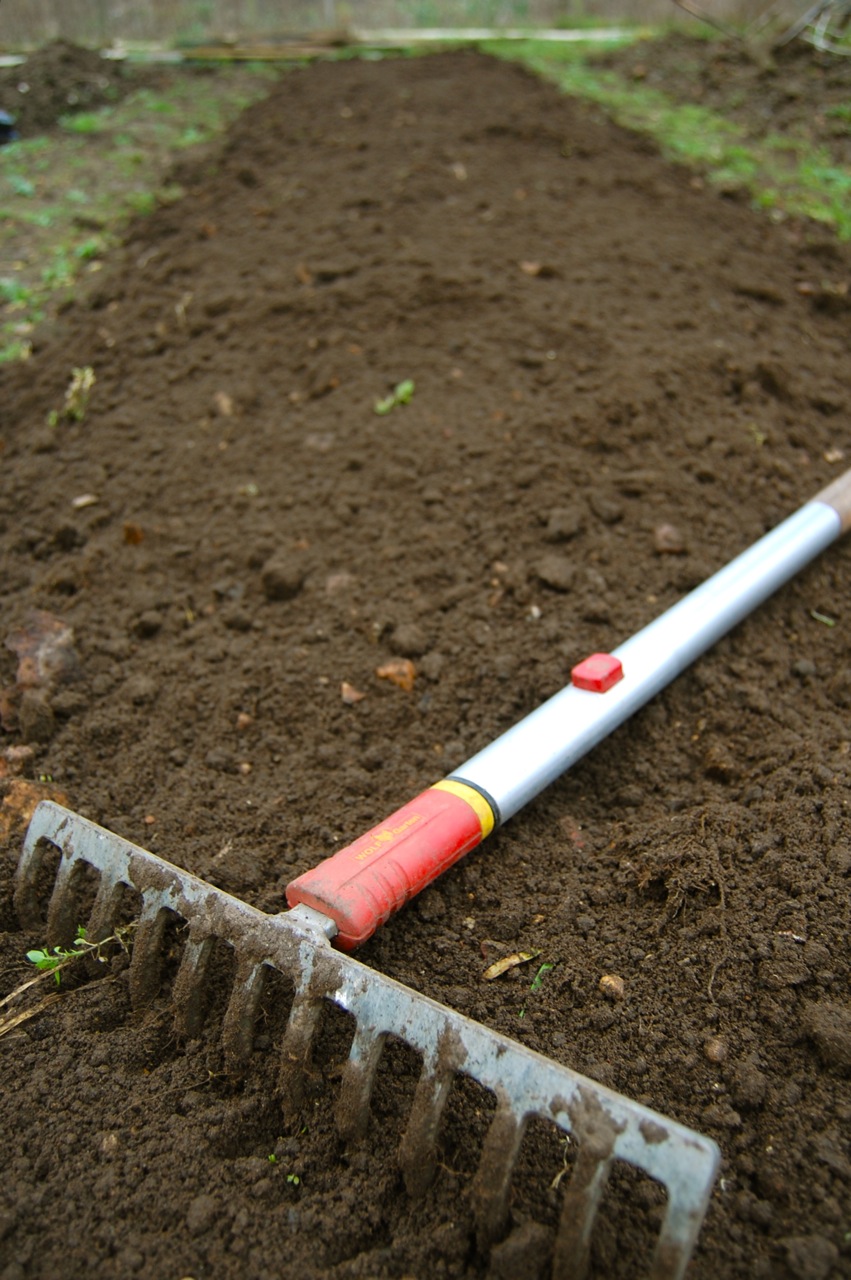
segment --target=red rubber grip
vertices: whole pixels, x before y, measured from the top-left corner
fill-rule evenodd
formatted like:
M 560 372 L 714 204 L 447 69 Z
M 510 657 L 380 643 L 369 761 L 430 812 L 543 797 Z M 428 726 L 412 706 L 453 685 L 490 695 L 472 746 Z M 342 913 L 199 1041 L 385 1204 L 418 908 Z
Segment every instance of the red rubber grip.
M 481 842 L 483 835 L 481 820 L 474 808 L 458 795 L 432 787 L 353 842 L 289 884 L 285 893 L 289 905 L 305 904 L 333 919 L 339 929 L 334 943 L 347 952 L 354 949 L 374 933 L 397 910 L 445 871 L 448 867 Z

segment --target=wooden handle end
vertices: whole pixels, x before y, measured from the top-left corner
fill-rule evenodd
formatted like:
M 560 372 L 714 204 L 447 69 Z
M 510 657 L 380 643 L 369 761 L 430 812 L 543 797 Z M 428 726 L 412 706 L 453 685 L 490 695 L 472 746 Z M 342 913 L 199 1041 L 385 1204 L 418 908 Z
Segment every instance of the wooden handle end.
M 851 468 L 815 495 L 815 499 L 832 507 L 840 517 L 843 533 L 851 529 Z

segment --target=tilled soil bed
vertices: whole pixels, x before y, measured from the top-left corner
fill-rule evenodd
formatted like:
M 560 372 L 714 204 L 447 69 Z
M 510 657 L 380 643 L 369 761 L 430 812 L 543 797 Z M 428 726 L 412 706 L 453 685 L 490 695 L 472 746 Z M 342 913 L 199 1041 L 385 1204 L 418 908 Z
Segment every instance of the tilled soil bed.
M 848 253 L 814 225 L 774 225 L 661 161 L 651 146 L 508 64 L 463 54 L 321 65 L 291 72 L 234 126 L 222 151 L 181 176 L 187 197 L 134 227 L 125 249 L 0 383 L 3 778 L 2 941 L 4 991 L 23 980 L 44 932 L 21 933 L 10 902 L 23 811 L 36 794 L 61 794 L 71 807 L 269 912 L 283 907 L 285 883 L 444 775 L 563 685 L 579 658 L 616 646 L 838 475 L 849 457 Z M 717 1139 L 725 1159 L 690 1275 L 828 1278 L 849 1273 L 851 750 L 850 545 L 835 546 L 361 950 L 365 963 Z M 167 984 L 152 1007 L 131 1011 L 125 960 L 118 954 L 100 979 L 69 968 L 51 1004 L 0 1039 L 4 1174 L 0 1188 L 0 1275 L 6 1280 L 87 1273 L 105 1277 L 532 1277 L 546 1274 L 567 1156 L 541 1125 L 520 1152 L 508 1235 L 489 1260 L 477 1253 L 466 1196 L 489 1103 L 470 1089 L 452 1106 L 435 1185 L 421 1202 L 407 1199 L 394 1160 L 418 1067 L 401 1045 L 388 1050 L 364 1145 L 343 1149 L 331 1121 L 346 1032 L 332 1019 L 298 1115 L 275 1095 L 280 1012 L 267 1006 L 246 1077 L 227 1075 L 218 1037 L 230 980 L 225 956 L 210 978 L 210 1016 L 197 1040 L 174 1035 Z M 603 1217 L 593 1243 L 595 1276 L 642 1275 L 661 1210 L 649 1183 Z M 482 980 L 487 963 L 514 950 L 540 953 L 495 981 Z M 375 675 L 394 657 L 414 664 L 411 690 Z M 374 403 L 410 378 L 414 396 L 379 416 Z M 91 367 L 96 384 L 65 401 L 73 370 Z M 601 976 L 622 979 L 623 999 L 606 999 Z

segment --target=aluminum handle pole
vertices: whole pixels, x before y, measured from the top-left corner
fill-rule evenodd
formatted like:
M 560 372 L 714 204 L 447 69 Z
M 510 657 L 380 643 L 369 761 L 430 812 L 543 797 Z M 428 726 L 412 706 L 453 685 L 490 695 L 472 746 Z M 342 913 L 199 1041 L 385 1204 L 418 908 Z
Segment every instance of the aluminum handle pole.
M 623 666 L 624 678 L 605 693 L 592 692 L 569 685 L 453 772 L 451 777 L 479 789 L 495 804 L 500 822 L 508 819 L 668 684 L 691 663 L 827 547 L 844 529 L 840 513 L 827 502 L 814 499 L 613 652 Z

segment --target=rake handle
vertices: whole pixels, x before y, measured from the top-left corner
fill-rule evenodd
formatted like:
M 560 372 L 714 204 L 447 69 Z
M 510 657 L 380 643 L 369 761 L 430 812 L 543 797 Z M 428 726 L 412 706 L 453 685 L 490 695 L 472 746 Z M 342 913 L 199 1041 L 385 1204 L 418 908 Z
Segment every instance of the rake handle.
M 444 780 L 419 795 L 353 842 L 289 884 L 286 891 L 289 907 L 304 904 L 333 919 L 337 926 L 336 945 L 347 951 L 355 949 L 395 912 L 480 842 L 495 827 L 494 811 L 482 795 L 465 784 Z
M 768 534 L 618 648 L 607 660 L 622 668 L 622 679 L 597 691 L 571 683 L 465 763 L 451 776 L 424 792 L 361 837 L 287 885 L 289 906 L 304 904 L 332 919 L 337 927 L 336 944 L 346 951 L 356 948 L 405 903 L 432 882 L 654 696 L 705 651 L 851 526 L 851 469 Z
M 851 469 L 849 469 L 817 494 L 814 501 L 818 501 L 833 508 L 841 520 L 841 531 L 846 532 L 851 526 Z

